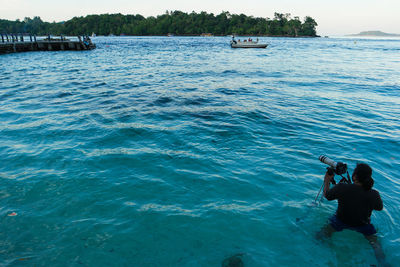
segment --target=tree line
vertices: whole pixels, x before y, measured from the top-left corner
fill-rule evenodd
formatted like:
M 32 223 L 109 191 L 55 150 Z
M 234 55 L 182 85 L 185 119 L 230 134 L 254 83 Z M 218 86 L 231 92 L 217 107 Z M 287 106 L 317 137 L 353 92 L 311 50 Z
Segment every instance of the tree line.
M 232 34 L 241 35 L 268 36 L 279 36 L 298 37 L 305 36 L 316 37 L 316 26 L 318 25 L 314 19 L 308 16 L 302 21 L 296 16 L 292 18 L 290 14 L 275 13 L 273 19 L 249 16 L 242 14 L 238 15 L 227 12 L 223 12 L 217 15 L 205 12 L 195 13 L 197 12 L 186 13 L 179 11 L 169 11 L 156 17 L 152 16 L 146 18 L 141 15 L 104 14 L 100 15 L 88 15 L 84 17 L 75 17 L 67 21 L 50 23 L 42 21 L 40 17 L 26 18 L 22 21 L 18 20 L 14 21 L 4 20 L 0 20 L 0 33 L 29 33 L 39 35 L 45 35 L 49 34 L 58 35 L 88 35 L 95 33 L 98 35 L 134 35 L 138 36 L 155 35 L 165 35 L 169 34 L 180 35 L 199 35 L 203 33 L 210 33 L 214 35 L 228 35 Z

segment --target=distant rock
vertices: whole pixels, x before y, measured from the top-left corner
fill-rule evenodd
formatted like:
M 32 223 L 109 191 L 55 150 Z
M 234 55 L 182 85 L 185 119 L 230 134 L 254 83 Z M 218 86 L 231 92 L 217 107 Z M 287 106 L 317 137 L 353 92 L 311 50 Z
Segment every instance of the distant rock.
M 380 31 L 364 31 L 357 34 L 352 34 L 347 36 L 370 36 L 387 37 L 400 37 L 400 34 L 395 34 L 387 33 Z

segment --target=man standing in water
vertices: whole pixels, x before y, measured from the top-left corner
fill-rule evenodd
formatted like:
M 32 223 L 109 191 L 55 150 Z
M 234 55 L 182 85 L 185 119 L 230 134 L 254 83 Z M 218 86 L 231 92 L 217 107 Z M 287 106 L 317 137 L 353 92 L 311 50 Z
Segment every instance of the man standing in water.
M 370 221 L 370 217 L 373 210 L 379 211 L 383 209 L 383 204 L 379 192 L 373 189 L 374 180 L 372 178 L 372 170 L 369 165 L 361 163 L 356 166 L 352 176 L 353 184 L 340 183 L 331 188 L 330 185 L 334 177 L 333 172 L 327 171 L 324 180 L 324 196 L 328 201 L 338 199 L 338 207 L 335 215 L 330 218 L 328 223 L 324 226 L 318 234 L 318 238 L 330 237 L 334 232 L 346 229 L 353 230 L 362 233 L 369 242 L 374 250 L 375 255 L 379 264 L 388 266 L 385 262 L 385 257 L 377 237 L 375 228 Z

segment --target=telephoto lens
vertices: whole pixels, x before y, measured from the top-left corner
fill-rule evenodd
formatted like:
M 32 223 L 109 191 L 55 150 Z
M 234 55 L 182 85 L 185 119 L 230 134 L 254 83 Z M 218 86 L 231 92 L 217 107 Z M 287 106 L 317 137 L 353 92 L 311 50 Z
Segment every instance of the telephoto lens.
M 336 169 L 337 163 L 333 160 L 324 155 L 321 155 L 319 158 L 320 161 L 330 166 L 335 169 Z
M 331 166 L 335 173 L 339 175 L 343 174 L 347 172 L 347 164 L 346 164 L 342 162 L 336 162 L 333 160 L 324 155 L 321 155 L 319 158 L 320 161 L 330 166 Z

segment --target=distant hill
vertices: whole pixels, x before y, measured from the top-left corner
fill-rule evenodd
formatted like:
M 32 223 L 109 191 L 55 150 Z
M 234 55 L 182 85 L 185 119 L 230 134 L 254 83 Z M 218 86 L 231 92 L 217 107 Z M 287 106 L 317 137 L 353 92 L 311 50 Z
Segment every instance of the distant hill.
M 352 34 L 348 36 L 370 36 L 387 37 L 400 37 L 400 34 L 393 34 L 387 33 L 380 31 L 364 31 L 357 34 Z

